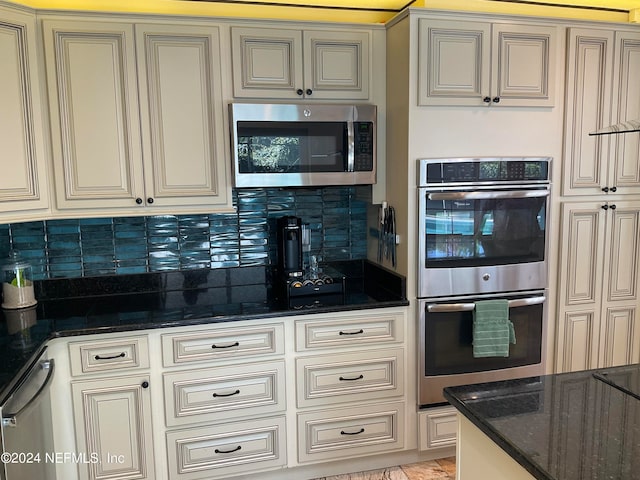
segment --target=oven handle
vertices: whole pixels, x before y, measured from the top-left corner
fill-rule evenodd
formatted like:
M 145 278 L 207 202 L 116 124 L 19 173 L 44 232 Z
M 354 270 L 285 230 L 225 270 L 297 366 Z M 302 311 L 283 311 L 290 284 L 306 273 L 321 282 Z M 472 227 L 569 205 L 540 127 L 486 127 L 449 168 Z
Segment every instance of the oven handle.
M 550 191 L 547 189 L 543 190 L 527 190 L 505 191 L 485 191 L 463 192 L 443 192 L 429 193 L 427 196 L 428 200 L 458 200 L 469 199 L 473 200 L 478 199 L 502 199 L 527 198 L 546 197 L 550 195 Z
M 451 312 L 473 311 L 475 308 L 475 303 L 454 303 L 452 304 L 428 304 L 426 308 L 428 312 L 432 313 Z M 539 296 L 533 297 L 519 299 L 509 300 L 508 305 L 509 308 L 513 308 L 541 304 L 546 301 L 546 296 Z

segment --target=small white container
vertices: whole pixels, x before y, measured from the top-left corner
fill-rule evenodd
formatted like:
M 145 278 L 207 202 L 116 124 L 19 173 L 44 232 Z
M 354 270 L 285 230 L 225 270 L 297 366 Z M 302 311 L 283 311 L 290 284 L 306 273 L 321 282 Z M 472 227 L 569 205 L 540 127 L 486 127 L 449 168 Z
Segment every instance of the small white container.
M 23 308 L 32 306 L 37 303 L 34 292 L 34 286 L 32 276 L 32 268 L 29 263 L 21 259 L 19 253 L 14 250 L 10 250 L 8 258 L 2 266 L 2 285 L 3 299 L 2 308 L 9 309 Z

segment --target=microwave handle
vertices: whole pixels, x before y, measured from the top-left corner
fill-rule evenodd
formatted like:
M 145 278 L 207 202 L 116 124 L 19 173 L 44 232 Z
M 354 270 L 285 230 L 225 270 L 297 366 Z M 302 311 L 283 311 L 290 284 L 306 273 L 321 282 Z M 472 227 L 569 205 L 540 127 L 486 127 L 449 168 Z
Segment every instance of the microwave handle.
M 353 172 L 355 167 L 355 149 L 354 126 L 354 121 L 348 121 L 347 124 L 347 168 L 347 172 Z
M 547 189 L 542 190 L 528 190 L 506 191 L 489 191 L 459 192 L 445 192 L 429 193 L 426 197 L 430 200 L 458 200 L 469 199 L 473 200 L 478 199 L 502 199 L 525 198 L 545 197 L 550 195 L 550 191 Z
M 426 308 L 428 312 L 432 313 L 451 312 L 456 312 L 473 311 L 475 308 L 475 303 L 456 303 L 452 304 L 428 304 Z M 508 304 L 509 308 L 513 308 L 541 304 L 546 301 L 546 296 L 539 296 L 533 297 L 519 299 L 509 300 Z

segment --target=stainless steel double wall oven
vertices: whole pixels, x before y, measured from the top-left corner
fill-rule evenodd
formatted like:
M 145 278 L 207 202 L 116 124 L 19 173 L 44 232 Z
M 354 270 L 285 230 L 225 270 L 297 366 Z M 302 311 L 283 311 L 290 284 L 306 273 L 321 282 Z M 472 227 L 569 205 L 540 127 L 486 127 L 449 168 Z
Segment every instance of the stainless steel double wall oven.
M 419 254 L 418 283 L 420 338 L 420 404 L 424 406 L 443 403 L 442 389 L 447 386 L 530 376 L 543 374 L 546 332 L 547 244 L 551 159 L 545 157 L 424 159 L 418 163 Z M 517 343 L 510 345 L 508 357 L 473 358 L 472 327 L 475 302 L 487 299 L 508 299 L 510 321 L 514 324 Z

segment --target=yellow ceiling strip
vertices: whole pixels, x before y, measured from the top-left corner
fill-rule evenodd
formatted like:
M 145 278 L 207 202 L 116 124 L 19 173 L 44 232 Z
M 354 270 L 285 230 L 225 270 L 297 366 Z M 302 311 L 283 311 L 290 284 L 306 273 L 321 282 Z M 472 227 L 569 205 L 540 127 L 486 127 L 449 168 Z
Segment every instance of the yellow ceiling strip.
M 615 12 L 603 10 L 595 10 L 566 7 L 560 7 L 540 5 L 533 5 L 529 3 L 515 3 L 498 1 L 476 0 L 421 0 L 427 8 L 450 10 L 473 11 L 500 14 L 510 14 L 545 17 L 603 21 L 624 23 L 629 21 L 629 13 L 625 12 Z M 577 5 L 586 3 L 576 1 L 572 3 L 565 1 L 567 5 Z M 550 0 L 545 3 L 560 3 L 554 0 Z
M 53 9 L 87 11 L 142 13 L 214 17 L 232 17 L 363 23 L 384 23 L 395 16 L 395 12 L 384 11 L 385 9 L 398 10 L 411 2 L 406 0 L 262 0 L 268 3 L 277 3 L 282 5 L 258 5 L 253 1 L 249 4 L 237 2 L 195 1 L 179 0 L 15 0 L 20 3 L 39 9 Z M 639 21 L 640 0 L 530 0 L 523 3 L 491 0 L 416 0 L 411 6 L 447 10 L 470 11 L 501 14 L 511 14 L 546 17 L 617 22 L 622 23 Z M 591 6 L 627 10 L 635 6 L 630 13 L 611 11 L 549 6 L 543 3 Z M 369 8 L 373 10 L 352 10 L 325 8 L 320 6 Z M 288 6 L 295 3 L 318 8 L 311 8 Z M 544 5 L 533 5 L 536 1 Z

